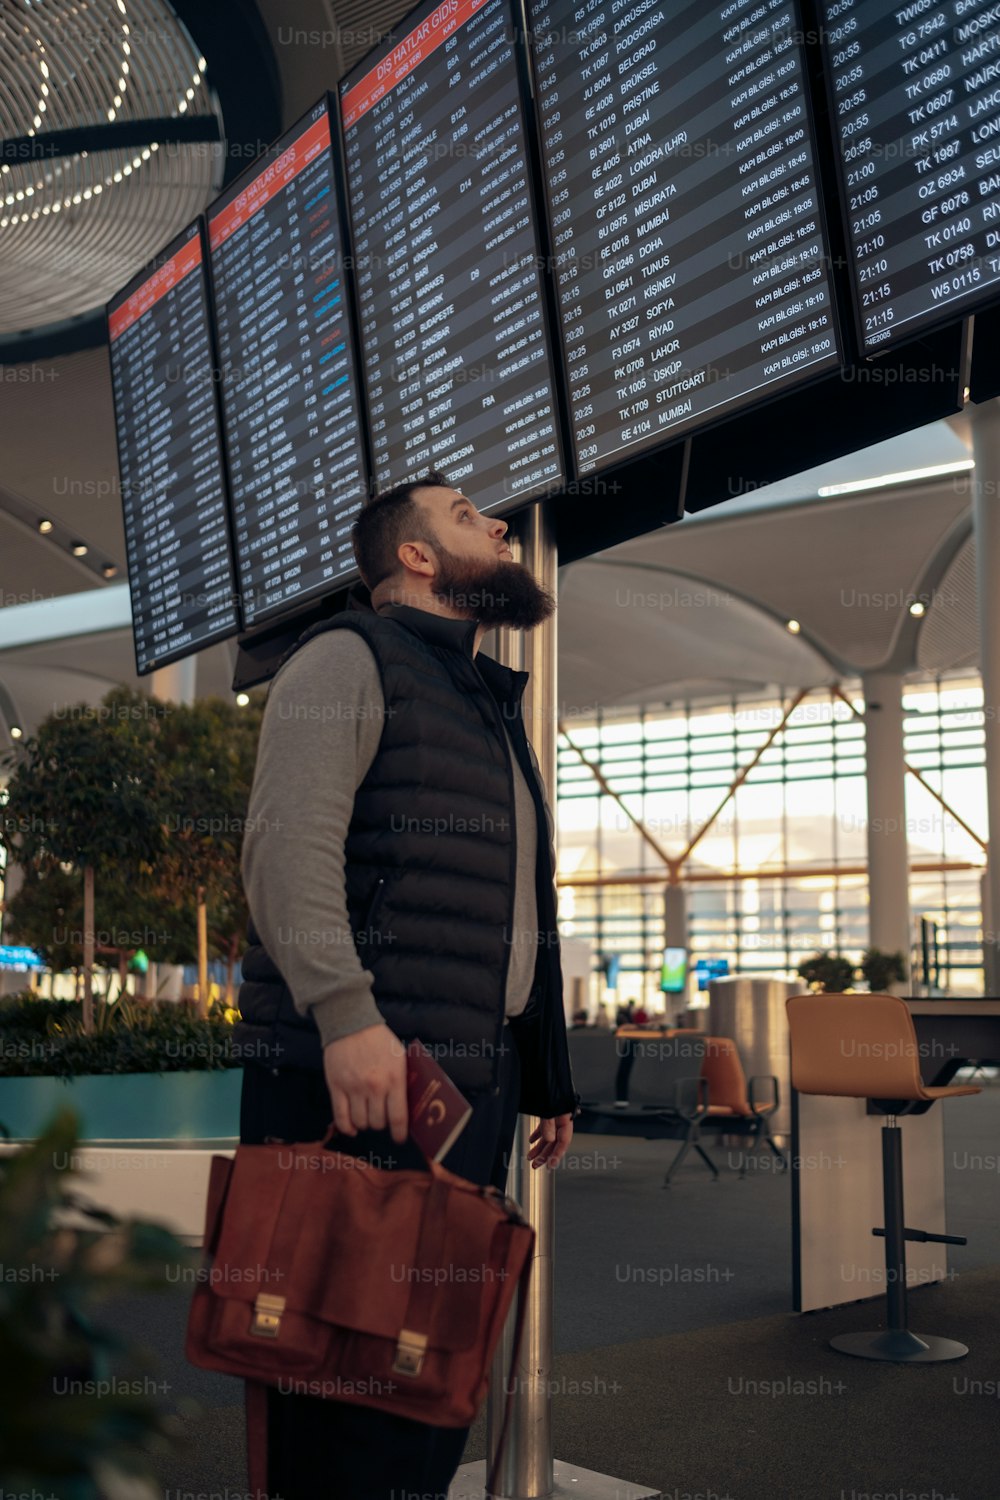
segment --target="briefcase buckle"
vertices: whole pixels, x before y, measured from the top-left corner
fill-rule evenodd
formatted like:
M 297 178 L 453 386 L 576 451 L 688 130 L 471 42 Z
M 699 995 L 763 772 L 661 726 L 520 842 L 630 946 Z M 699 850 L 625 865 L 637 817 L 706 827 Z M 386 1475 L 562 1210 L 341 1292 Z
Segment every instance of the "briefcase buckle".
M 286 1303 L 286 1297 L 267 1293 L 261 1293 L 255 1298 L 253 1319 L 250 1332 L 257 1336 L 274 1338 L 278 1336 L 281 1319 Z
M 394 1363 L 392 1367 L 393 1372 L 414 1377 L 420 1375 L 422 1368 L 428 1340 L 426 1335 L 403 1328 L 398 1338 Z

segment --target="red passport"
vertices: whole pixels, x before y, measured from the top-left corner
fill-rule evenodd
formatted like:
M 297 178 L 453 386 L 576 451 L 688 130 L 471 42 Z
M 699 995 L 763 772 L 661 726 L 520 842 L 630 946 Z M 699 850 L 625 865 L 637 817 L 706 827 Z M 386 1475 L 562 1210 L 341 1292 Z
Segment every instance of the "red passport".
M 471 1116 L 473 1108 L 420 1040 L 411 1040 L 406 1047 L 406 1070 L 409 1134 L 430 1161 L 440 1162 L 455 1142 Z

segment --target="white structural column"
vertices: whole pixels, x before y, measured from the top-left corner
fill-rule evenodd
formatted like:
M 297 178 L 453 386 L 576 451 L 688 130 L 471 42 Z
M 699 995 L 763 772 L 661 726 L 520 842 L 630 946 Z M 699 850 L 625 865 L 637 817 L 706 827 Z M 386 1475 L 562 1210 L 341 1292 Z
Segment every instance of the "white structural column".
M 993 850 L 1000 850 L 1000 726 L 996 720 L 1000 705 L 1000 401 L 995 399 L 971 408 L 975 467 L 972 479 L 980 647 L 979 656 L 984 704 L 985 763 L 989 856 L 991 868 Z M 993 875 L 984 883 L 983 948 L 987 995 L 996 995 L 1000 977 L 1000 880 Z
M 191 704 L 195 701 L 197 674 L 197 656 L 193 655 L 155 670 L 151 675 L 151 694 L 163 702 L 171 702 L 179 704 Z
M 902 678 L 895 673 L 871 673 L 864 677 L 868 829 L 867 834 L 869 897 L 869 945 L 887 952 L 902 951 L 909 974 L 912 942 L 908 881 L 908 845 L 905 800 L 905 778 L 903 742 Z

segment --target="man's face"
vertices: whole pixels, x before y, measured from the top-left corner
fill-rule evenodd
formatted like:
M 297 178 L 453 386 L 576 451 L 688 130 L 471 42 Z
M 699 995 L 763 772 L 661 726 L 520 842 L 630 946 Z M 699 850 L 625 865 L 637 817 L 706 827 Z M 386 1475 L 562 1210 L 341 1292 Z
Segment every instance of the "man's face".
M 438 486 L 427 486 L 414 491 L 413 498 L 428 520 L 440 547 L 454 558 L 495 563 L 498 558 L 512 559 L 511 550 L 504 539 L 508 528 L 507 522 L 480 513 L 473 502 L 462 491 Z
M 527 568 L 513 560 L 513 553 L 504 539 L 508 528 L 506 521 L 481 514 L 470 499 L 460 491 L 439 486 L 427 486 L 414 491 L 413 498 L 423 511 L 435 542 L 432 552 L 437 566 L 433 586 L 436 595 L 467 618 L 474 619 L 487 626 L 506 624 L 515 628 L 532 628 L 550 615 L 556 605 L 550 594 L 539 586 Z

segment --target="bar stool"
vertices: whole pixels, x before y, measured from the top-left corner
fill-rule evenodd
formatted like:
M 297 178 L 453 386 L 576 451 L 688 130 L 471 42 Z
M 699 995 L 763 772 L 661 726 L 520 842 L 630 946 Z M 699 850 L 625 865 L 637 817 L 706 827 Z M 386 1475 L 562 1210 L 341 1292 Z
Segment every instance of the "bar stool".
M 939 1362 L 964 1358 L 969 1348 L 960 1342 L 936 1336 L 917 1336 L 908 1330 L 905 1241 L 967 1244 L 966 1238 L 905 1228 L 903 1200 L 902 1143 L 897 1116 L 925 1113 L 938 1099 L 979 1094 L 978 1086 L 925 1087 L 920 1074 L 918 1045 L 910 1012 L 904 1001 L 889 995 L 837 995 L 809 994 L 790 997 L 786 1003 L 790 1031 L 792 1084 L 800 1093 L 868 1099 L 870 1107 L 886 1117 L 882 1133 L 884 1229 L 873 1228 L 873 1234 L 885 1238 L 887 1329 L 878 1332 L 841 1335 L 829 1341 L 835 1350 L 859 1357 L 896 1362 Z

